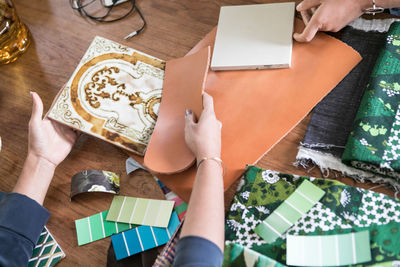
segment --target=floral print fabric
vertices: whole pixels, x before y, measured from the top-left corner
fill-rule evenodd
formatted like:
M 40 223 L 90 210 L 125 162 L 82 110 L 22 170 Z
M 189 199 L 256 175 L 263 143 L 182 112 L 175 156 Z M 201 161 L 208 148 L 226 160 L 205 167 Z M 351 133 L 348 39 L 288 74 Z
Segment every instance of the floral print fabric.
M 400 201 L 378 193 L 358 188 L 351 187 L 334 180 L 314 178 L 281 173 L 252 166 L 248 166 L 247 170 L 242 178 L 230 209 L 226 217 L 225 235 L 227 244 L 234 243 L 273 259 L 282 264 L 286 264 L 286 234 L 297 235 L 324 235 L 345 233 L 366 230 L 370 230 L 372 261 L 358 266 L 366 266 L 391 261 L 400 260 L 400 253 L 397 242 L 400 229 Z M 252 230 L 280 205 L 284 200 L 290 196 L 305 178 L 325 191 L 325 196 L 305 215 L 290 228 L 283 236 L 272 243 L 268 244 Z

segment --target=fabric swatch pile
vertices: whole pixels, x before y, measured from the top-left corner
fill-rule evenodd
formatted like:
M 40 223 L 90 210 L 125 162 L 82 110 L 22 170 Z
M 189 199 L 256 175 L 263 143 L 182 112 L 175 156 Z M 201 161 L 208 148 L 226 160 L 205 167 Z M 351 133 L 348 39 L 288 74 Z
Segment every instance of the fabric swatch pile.
M 400 74 L 400 62 L 399 45 L 400 23 L 393 20 L 376 20 L 368 21 L 359 19 L 352 24 L 356 28 L 348 27 L 343 30 L 341 39 L 360 53 L 363 59 L 337 87 L 315 107 L 308 127 L 296 157 L 296 164 L 307 168 L 310 161 L 318 165 L 323 173 L 333 169 L 362 182 L 366 180 L 389 185 L 397 191 L 400 190 L 398 167 L 397 132 L 400 117 L 397 113 L 399 109 L 399 94 L 400 86 L 396 81 Z
M 281 266 L 286 265 L 288 260 L 296 256 L 296 250 L 310 251 L 298 246 L 290 251 L 290 247 L 297 242 L 306 242 L 311 238 L 318 238 L 321 242 L 318 247 L 329 246 L 334 240 L 329 241 L 329 237 L 336 238 L 339 245 L 331 247 L 330 255 L 338 255 L 331 260 L 337 260 L 336 264 L 330 264 L 337 266 L 347 264 L 337 264 L 348 260 L 358 266 L 392 266 L 392 262 L 400 260 L 400 201 L 382 194 L 345 185 L 334 180 L 306 177 L 281 173 L 263 169 L 249 165 L 241 181 L 226 218 L 226 247 L 224 257 L 224 266 L 265 266 L 266 262 L 274 266 Z M 323 191 L 323 196 L 286 231 L 271 242 L 267 242 L 256 233 L 255 229 L 275 213 L 281 213 L 276 219 L 283 225 L 287 224 L 282 208 L 306 180 Z M 302 266 L 314 266 L 311 261 L 319 257 L 306 257 L 302 259 L 297 258 L 298 262 L 306 260 Z M 343 256 L 349 254 L 353 256 L 349 259 Z M 359 249 L 364 249 L 362 253 L 357 253 Z M 317 251 L 311 251 L 314 255 L 318 255 Z M 339 250 L 345 246 L 350 249 Z M 327 257 L 321 260 L 328 261 Z M 353 249 L 351 239 L 354 244 Z

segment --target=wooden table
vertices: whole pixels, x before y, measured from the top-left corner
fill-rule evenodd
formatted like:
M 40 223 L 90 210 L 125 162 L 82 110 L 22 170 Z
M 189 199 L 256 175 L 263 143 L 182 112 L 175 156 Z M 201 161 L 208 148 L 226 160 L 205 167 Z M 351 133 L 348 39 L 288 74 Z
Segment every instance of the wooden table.
M 94 23 L 83 18 L 71 9 L 67 0 L 59 1 L 36 0 L 32 1 L 14 0 L 19 15 L 29 28 L 33 37 L 33 41 L 27 52 L 14 63 L 7 65 L 0 65 L 0 135 L 4 144 L 0 155 L 0 191 L 11 191 L 21 171 L 27 150 L 28 123 L 31 110 L 31 102 L 29 91 L 37 91 L 42 98 L 47 111 L 57 92 L 69 78 L 92 40 L 97 34 L 165 60 L 182 57 L 217 24 L 220 5 L 264 3 L 273 1 L 259 1 L 229 0 L 221 1 L 203 0 L 199 1 L 185 0 L 157 0 L 137 1 L 147 21 L 145 32 L 126 42 L 123 37 L 139 27 L 141 23 L 137 13 L 121 21 L 109 24 Z M 140 170 L 128 176 L 125 171 L 126 154 L 120 149 L 102 141 L 82 135 L 68 157 L 57 169 L 52 183 L 47 195 L 44 205 L 51 213 L 47 226 L 68 256 L 58 266 L 70 266 L 78 263 L 82 266 L 104 266 L 110 239 L 104 239 L 78 248 L 74 224 L 74 220 L 91 215 L 107 209 L 113 196 L 99 193 L 83 194 L 70 201 L 70 178 L 77 172 L 87 169 L 110 170 L 121 174 L 121 195 L 127 195 L 163 198 L 163 195 L 150 175 Z M 298 145 L 304 133 L 309 117 L 308 117 L 274 148 L 258 162 L 259 166 L 285 172 L 319 177 L 323 176 L 316 167 L 310 171 L 295 168 L 292 164 L 295 160 Z M 234 186 L 226 192 L 226 205 L 228 206 L 234 190 Z M 376 190 L 392 195 L 394 193 L 381 187 Z M 355 186 L 354 180 L 341 178 L 344 182 Z M 362 187 L 371 188 L 372 184 L 361 184 Z

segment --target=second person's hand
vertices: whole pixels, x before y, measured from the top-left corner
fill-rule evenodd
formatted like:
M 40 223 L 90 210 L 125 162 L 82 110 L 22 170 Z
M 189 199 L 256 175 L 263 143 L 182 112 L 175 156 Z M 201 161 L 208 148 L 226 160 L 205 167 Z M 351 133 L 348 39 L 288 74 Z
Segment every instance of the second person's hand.
M 318 31 L 327 31 L 336 32 L 340 30 L 352 21 L 362 15 L 364 10 L 372 6 L 372 0 L 304 0 L 295 8 L 301 13 L 306 26 L 302 33 L 294 33 L 293 37 L 296 41 L 303 42 L 310 42 L 314 37 Z

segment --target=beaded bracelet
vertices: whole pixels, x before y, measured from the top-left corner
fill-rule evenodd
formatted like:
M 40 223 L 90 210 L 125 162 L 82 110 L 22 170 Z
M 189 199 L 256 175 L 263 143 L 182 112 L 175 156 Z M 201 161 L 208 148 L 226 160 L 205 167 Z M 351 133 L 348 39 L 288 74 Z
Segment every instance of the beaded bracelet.
M 198 169 L 201 164 L 202 163 L 207 160 L 213 160 L 217 162 L 223 169 L 223 176 L 225 175 L 226 171 L 226 166 L 224 162 L 218 157 L 205 157 L 201 159 L 197 164 L 197 167 Z

